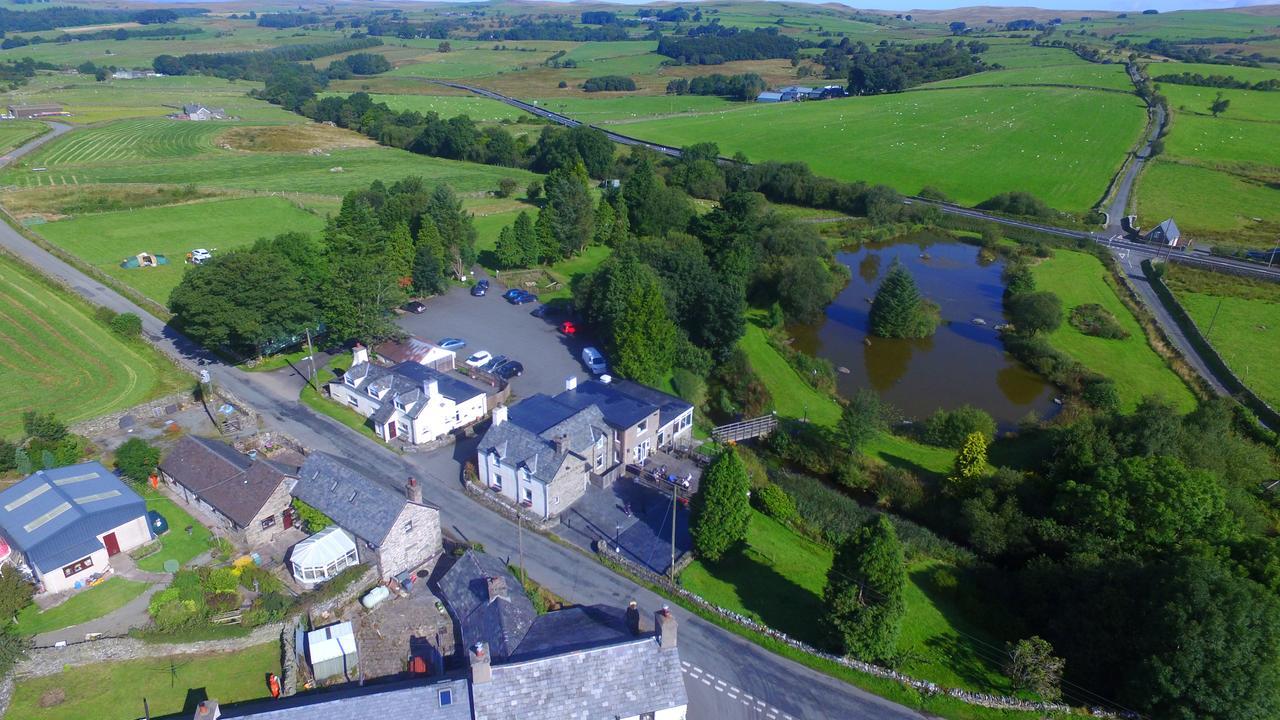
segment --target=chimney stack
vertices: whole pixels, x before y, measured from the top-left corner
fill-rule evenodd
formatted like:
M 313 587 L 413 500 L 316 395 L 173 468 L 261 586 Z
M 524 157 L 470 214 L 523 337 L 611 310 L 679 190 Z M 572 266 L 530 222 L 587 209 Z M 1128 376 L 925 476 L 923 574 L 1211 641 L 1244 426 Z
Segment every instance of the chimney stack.
M 637 602 L 633 600 L 629 604 L 625 615 L 626 625 L 628 630 L 632 636 L 640 636 L 640 613 L 638 609 Z
M 471 646 L 469 653 L 470 665 L 470 677 L 472 684 L 480 684 L 490 682 L 492 675 L 491 661 L 487 644 L 483 642 L 478 642 Z
M 409 501 L 414 503 L 421 504 L 422 502 L 422 495 L 421 486 L 419 485 L 414 477 L 410 476 L 407 480 L 406 489 L 406 494 Z
M 439 395 L 438 384 L 438 379 L 434 378 L 423 382 L 423 393 L 428 399 Z
M 557 453 L 564 454 L 568 451 L 568 440 L 567 436 L 562 434 L 554 438 L 554 443 Z
M 576 375 L 574 376 L 569 376 L 565 381 L 565 391 L 572 391 L 576 389 L 577 385 L 577 379 Z
M 488 600 L 491 602 L 500 598 L 507 599 L 507 588 L 505 578 L 501 576 L 487 577 L 487 586 Z
M 221 716 L 219 704 L 216 700 L 208 699 L 201 702 L 197 707 L 193 716 L 193 720 L 218 720 Z
M 356 343 L 352 352 L 352 364 L 353 366 L 369 362 L 369 356 L 367 348 L 360 343 Z
M 661 610 L 655 613 L 655 635 L 659 645 L 662 650 L 676 649 L 677 639 L 677 621 L 668 606 L 664 606 Z
M 492 427 L 498 427 L 508 420 L 508 408 L 503 404 L 499 404 L 492 409 Z

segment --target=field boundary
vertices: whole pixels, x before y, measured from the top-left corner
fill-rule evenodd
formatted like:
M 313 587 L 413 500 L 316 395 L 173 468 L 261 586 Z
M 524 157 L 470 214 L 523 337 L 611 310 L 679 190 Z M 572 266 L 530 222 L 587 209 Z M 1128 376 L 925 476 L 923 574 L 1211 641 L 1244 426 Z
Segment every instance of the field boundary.
M 1204 335 L 1186 310 L 1168 288 L 1150 260 L 1143 260 L 1142 269 L 1156 295 L 1182 330 L 1207 367 L 1227 389 L 1235 399 L 1257 415 L 1264 425 L 1272 429 L 1280 428 L 1280 412 L 1251 390 L 1233 371 Z

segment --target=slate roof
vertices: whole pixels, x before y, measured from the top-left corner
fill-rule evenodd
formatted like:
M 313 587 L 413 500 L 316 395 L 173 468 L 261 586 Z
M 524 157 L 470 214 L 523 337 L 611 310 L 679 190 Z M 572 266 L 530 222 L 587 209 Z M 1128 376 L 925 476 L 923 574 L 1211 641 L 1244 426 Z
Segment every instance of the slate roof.
M 29 562 L 43 573 L 58 569 L 104 547 L 96 537 L 146 514 L 145 501 L 97 461 L 64 467 L 38 471 L 0 493 L 0 527 L 10 544 L 25 554 Z
M 757 97 L 757 102 L 776 102 L 782 100 L 782 94 L 778 92 L 766 91 L 760 93 Z
M 602 605 L 574 606 L 537 616 L 509 659 L 510 662 L 520 662 L 634 639 L 626 626 L 625 609 Z
M 306 459 L 299 472 L 299 478 L 292 489 L 293 495 L 328 516 L 339 526 L 363 540 L 380 545 L 409 501 L 404 493 L 369 478 L 337 457 L 323 452 L 313 452 Z
M 404 718 L 427 720 L 472 720 L 472 710 L 467 681 L 464 677 L 425 682 L 417 680 L 393 684 L 347 685 L 331 690 L 301 693 L 288 698 L 242 704 L 238 707 L 221 707 L 221 717 L 227 720 L 242 718 L 256 718 L 260 720 L 314 720 L 321 717 L 327 720 L 390 720 Z M 444 708 L 440 704 L 441 690 L 451 690 L 452 704 Z
M 413 361 L 405 361 L 389 368 L 368 362 L 356 364 L 346 371 L 345 376 L 354 380 L 356 389 L 367 394 L 370 385 L 388 388 L 388 392 L 382 396 L 383 407 L 392 406 L 397 398 L 408 409 L 407 414 L 416 419 L 427 406 L 426 402 L 419 402 L 425 398 L 424 386 L 432 380 L 436 380 L 438 393 L 455 403 L 461 403 L 484 394 L 483 390 L 467 383 L 451 373 L 443 373 Z M 390 419 L 390 410 L 381 422 Z
M 522 662 L 493 666 L 491 681 L 471 685 L 475 720 L 611 720 L 687 705 L 687 699 L 677 650 L 661 650 L 651 635 L 604 646 Z
M 1176 224 L 1172 218 L 1168 218 L 1157 226 L 1157 230 L 1161 232 L 1166 239 L 1172 239 L 1180 237 L 1180 232 Z
M 590 380 L 578 384 L 575 389 L 565 391 L 556 396 L 555 400 L 566 405 L 579 408 L 594 405 L 599 408 L 610 425 L 619 429 L 628 429 L 650 415 L 656 408 L 660 413 L 660 424 L 665 424 L 692 408 L 690 404 L 676 397 L 652 388 L 625 380 L 606 383 L 596 380 Z
M 485 453 L 496 452 L 506 466 L 526 468 L 533 478 L 544 483 L 550 483 L 572 453 L 585 457 L 591 445 L 606 433 L 605 419 L 598 408 L 591 406 L 581 409 L 568 407 L 545 395 L 539 394 L 525 400 L 510 409 L 508 421 L 490 427 L 480 441 L 479 449 Z M 558 451 L 555 441 L 560 436 L 566 439 L 566 452 Z
M 516 579 L 501 560 L 494 556 L 469 550 L 439 579 L 438 586 L 442 597 L 458 623 L 463 647 L 469 647 L 479 641 L 488 642 L 492 657 L 499 660 L 506 658 L 512 654 L 537 617 L 531 602 Z M 492 576 L 502 578 L 506 585 L 506 592 L 494 598 L 489 598 L 489 580 Z
M 287 477 L 296 476 L 297 468 L 263 458 L 253 458 L 220 441 L 185 435 L 160 462 L 159 468 L 176 481 L 243 528 L 249 526 L 272 494 Z
M 411 361 L 421 364 L 432 354 L 446 353 L 453 354 L 453 353 L 420 338 L 411 336 L 402 341 L 387 341 L 382 343 L 375 348 L 377 355 L 384 360 L 394 363 L 407 362 Z

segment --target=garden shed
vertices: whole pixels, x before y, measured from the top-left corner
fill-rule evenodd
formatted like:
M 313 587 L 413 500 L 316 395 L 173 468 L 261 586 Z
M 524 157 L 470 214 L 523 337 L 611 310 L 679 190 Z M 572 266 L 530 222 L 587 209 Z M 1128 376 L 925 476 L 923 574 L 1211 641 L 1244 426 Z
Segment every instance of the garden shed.
M 290 556 L 290 563 L 293 576 L 299 582 L 310 585 L 326 581 L 341 573 L 344 569 L 358 563 L 358 554 L 354 539 L 347 532 L 336 526 L 331 526 L 305 539 L 294 546 Z
M 314 678 L 318 682 L 335 677 L 352 678 L 358 662 L 356 642 L 352 623 L 347 621 L 312 631 L 307 634 L 307 650 Z

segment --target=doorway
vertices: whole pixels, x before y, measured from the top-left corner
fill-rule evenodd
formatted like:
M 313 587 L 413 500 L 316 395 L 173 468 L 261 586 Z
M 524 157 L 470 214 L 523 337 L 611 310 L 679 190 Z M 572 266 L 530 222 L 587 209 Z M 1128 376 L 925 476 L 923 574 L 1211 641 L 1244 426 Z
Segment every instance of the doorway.
M 120 553 L 121 551 L 118 540 L 114 532 L 103 535 L 102 540 L 109 557 Z

